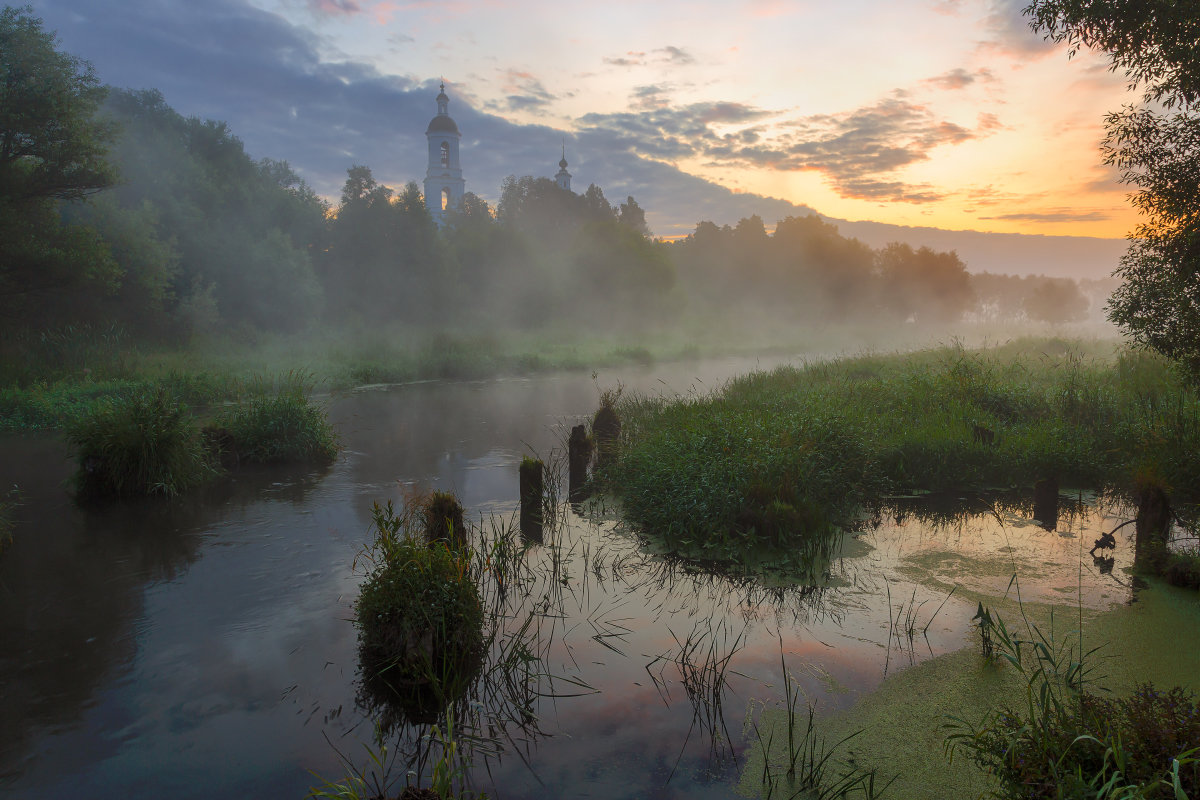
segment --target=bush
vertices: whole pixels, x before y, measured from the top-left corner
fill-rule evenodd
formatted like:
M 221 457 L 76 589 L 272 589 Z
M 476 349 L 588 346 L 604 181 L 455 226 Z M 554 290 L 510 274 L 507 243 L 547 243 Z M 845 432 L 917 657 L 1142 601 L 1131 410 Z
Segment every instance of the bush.
M 189 411 L 162 388 L 155 391 L 137 392 L 129 396 L 98 403 L 70 423 L 65 435 L 79 463 L 74 482 L 77 496 L 83 499 L 126 498 L 145 495 L 176 495 L 213 477 L 216 471 L 208 458 L 196 421 Z
M 304 376 L 297 373 L 290 373 L 271 383 L 257 379 L 247 387 L 236 406 L 219 416 L 215 430 L 227 435 L 228 444 L 235 452 L 237 461 L 259 463 L 275 463 L 303 461 L 325 463 L 332 461 L 337 452 L 337 435 L 328 420 L 327 409 L 310 401 L 311 386 Z
M 481 664 L 483 645 L 483 611 L 479 592 L 471 577 L 469 549 L 452 547 L 440 540 L 426 543 L 422 527 L 427 510 L 422 502 L 413 502 L 398 516 L 391 503 L 373 508 L 376 537 L 366 556 L 373 566 L 363 584 L 354 608 L 359 632 L 359 657 L 364 689 L 370 701 L 396 707 L 411 721 L 427 722 L 469 686 Z

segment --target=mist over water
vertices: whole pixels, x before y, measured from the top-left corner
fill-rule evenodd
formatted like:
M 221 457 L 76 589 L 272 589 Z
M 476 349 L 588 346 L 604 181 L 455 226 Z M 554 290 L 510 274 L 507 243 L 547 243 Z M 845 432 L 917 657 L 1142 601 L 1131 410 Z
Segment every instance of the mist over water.
M 330 411 L 344 438 L 345 453 L 327 470 L 273 468 L 244 471 L 191 497 L 86 510 L 73 506 L 60 483 L 71 467 L 55 439 L 5 439 L 0 478 L 27 486 L 12 549 L 0 563 L 0 667 L 6 737 L 0 757 L 0 793 L 14 797 L 108 797 L 302 796 L 314 782 L 307 769 L 333 779 L 343 772 L 329 741 L 361 763 L 373 723 L 355 704 L 357 671 L 352 606 L 362 575 L 351 564 L 369 535 L 371 502 L 401 499 L 414 485 L 458 492 L 471 518 L 515 514 L 519 459 L 562 448 L 567 430 L 595 407 L 599 386 L 622 385 L 653 394 L 706 393 L 729 378 L 788 358 L 722 360 L 523 379 L 420 383 L 352 392 L 331 397 Z M 555 692 L 582 696 L 541 699 L 536 708 L 538 731 L 505 741 L 505 754 L 475 763 L 473 785 L 508 798 L 603 793 L 612 797 L 727 796 L 748 744 L 741 726 L 750 703 L 777 703 L 780 650 L 807 690 L 829 708 L 843 707 L 891 672 L 963 644 L 974 605 L 954 597 L 934 616 L 946 593 L 914 581 L 922 571 L 952 579 L 995 590 L 989 559 L 1001 558 L 1030 576 L 1023 588 L 1035 600 L 1076 590 L 1076 552 L 1099 528 L 1112 528 L 1111 510 L 1065 511 L 1058 533 L 1046 532 L 1015 505 L 999 527 L 992 521 L 883 520 L 843 544 L 823 589 L 710 574 L 646 551 L 638 538 L 601 514 L 599 524 L 571 513 L 561 535 L 524 555 L 541 593 L 557 587 L 552 611 L 542 621 L 546 672 L 588 685 L 558 683 Z M 686 671 L 729 656 L 718 709 L 689 693 Z M 1085 570 L 1082 599 L 1088 606 L 1119 602 L 1128 594 L 1118 578 Z M 926 636 L 897 639 L 885 587 L 930 627 Z M 680 657 L 687 642 L 699 643 L 688 662 Z M 1133 554 L 1122 545 L 1116 575 Z

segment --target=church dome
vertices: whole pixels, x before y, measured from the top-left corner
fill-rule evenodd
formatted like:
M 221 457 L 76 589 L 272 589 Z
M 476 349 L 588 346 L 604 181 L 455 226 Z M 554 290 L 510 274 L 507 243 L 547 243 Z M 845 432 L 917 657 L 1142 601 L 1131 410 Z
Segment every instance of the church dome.
M 432 119 L 427 129 L 426 134 L 435 133 L 448 133 L 460 135 L 459 129 L 454 121 L 450 116 L 439 114 Z

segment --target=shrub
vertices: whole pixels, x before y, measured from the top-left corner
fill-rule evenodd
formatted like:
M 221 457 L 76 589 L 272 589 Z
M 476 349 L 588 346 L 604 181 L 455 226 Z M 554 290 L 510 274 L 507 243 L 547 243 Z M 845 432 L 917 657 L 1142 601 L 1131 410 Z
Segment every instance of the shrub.
M 421 525 L 428 509 L 421 503 L 412 503 L 398 516 L 390 502 L 385 506 L 374 505 L 373 513 L 376 537 L 366 555 L 372 565 L 355 604 L 355 619 L 359 632 L 359 658 L 364 688 L 369 700 L 399 709 L 407 719 L 427 723 L 468 687 L 481 665 L 483 642 L 483 611 L 479 592 L 471 577 L 469 549 L 448 546 L 445 541 L 426 542 Z
M 337 436 L 328 419 L 327 409 L 310 400 L 311 386 L 306 377 L 298 373 L 290 373 L 271 383 L 258 379 L 245 388 L 237 405 L 219 416 L 216 428 L 227 432 L 239 462 L 275 463 L 303 461 L 327 463 L 337 454 Z
M 172 496 L 206 481 L 216 473 L 207 455 L 195 419 L 187 409 L 162 388 L 155 391 L 140 391 L 129 396 L 98 403 L 70 423 L 65 434 L 79 462 L 74 482 L 77 496 L 83 499 L 121 498 L 155 494 Z

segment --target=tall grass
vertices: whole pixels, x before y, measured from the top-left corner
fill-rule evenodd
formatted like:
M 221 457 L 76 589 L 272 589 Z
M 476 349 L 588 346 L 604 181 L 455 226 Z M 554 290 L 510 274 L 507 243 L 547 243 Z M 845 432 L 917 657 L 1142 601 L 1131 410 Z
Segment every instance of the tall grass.
M 1141 474 L 1153 474 L 1183 501 L 1200 495 L 1200 395 L 1165 362 L 1143 351 L 1122 351 L 1117 358 L 1088 357 L 1068 348 L 1031 348 L 1027 342 L 980 352 L 955 346 L 900 356 L 866 356 L 757 373 L 733 381 L 715 395 L 669 401 L 626 396 L 619 407 L 624 427 L 621 461 L 605 471 L 611 487 L 621 496 L 629 519 L 647 534 L 665 538 L 676 547 L 741 559 L 756 547 L 826 539 L 829 527 L 845 525 L 862 505 L 896 493 L 1027 486 L 1050 476 L 1067 485 L 1131 491 Z
M 78 468 L 74 478 L 76 493 L 82 499 L 127 498 L 148 495 L 174 496 L 215 476 L 195 418 L 186 407 L 162 388 L 153 392 L 143 391 L 102 403 L 90 413 L 78 417 L 67 428 L 66 437 L 77 458 Z
M 337 454 L 337 437 L 324 407 L 311 401 L 312 380 L 308 374 L 290 371 L 273 379 L 258 377 L 242 383 L 237 403 L 219 415 L 216 424 L 227 431 L 235 446 L 239 460 L 257 463 L 273 463 L 307 461 L 322 463 L 330 462 Z
M 1089 664 L 1096 650 L 1085 652 L 1076 637 L 1056 635 L 1052 621 L 1047 632 L 1031 625 L 1027 636 L 1021 636 L 980 605 L 981 626 L 986 623 L 996 655 L 1023 678 L 1022 705 L 995 709 L 978 724 L 953 716 L 948 723 L 947 754 L 961 753 L 1000 779 L 999 798 L 1077 798 L 1087 800 L 1196 797 L 1200 791 L 1200 710 L 1193 697 L 1178 687 L 1162 693 L 1149 684 L 1140 684 L 1130 696 L 1113 699 L 1099 697 L 1090 689 Z M 985 638 L 985 656 L 990 646 Z

